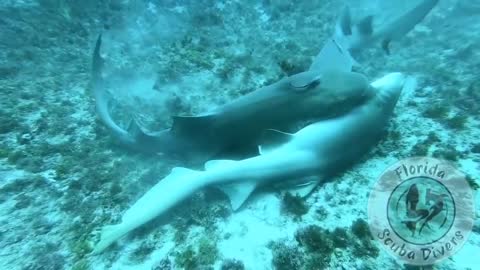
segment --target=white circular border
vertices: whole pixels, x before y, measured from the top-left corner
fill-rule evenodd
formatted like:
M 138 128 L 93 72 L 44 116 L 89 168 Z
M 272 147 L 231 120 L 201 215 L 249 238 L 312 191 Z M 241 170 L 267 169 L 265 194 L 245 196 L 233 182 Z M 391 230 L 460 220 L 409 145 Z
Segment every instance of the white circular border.
M 414 157 L 401 160 L 386 169 L 377 181 L 369 195 L 368 208 L 368 216 L 369 226 L 373 236 L 381 245 L 386 250 L 397 259 L 405 263 L 412 265 L 430 265 L 441 260 L 449 257 L 458 251 L 467 240 L 473 226 L 475 213 L 474 210 L 474 201 L 472 191 L 466 180 L 465 175 L 461 172 L 450 162 L 429 157 Z M 417 245 L 409 243 L 398 237 L 390 226 L 387 215 L 387 209 L 388 201 L 392 192 L 398 185 L 404 181 L 413 177 L 426 177 L 434 179 L 442 183 L 450 192 L 455 201 L 455 208 L 456 212 L 454 222 L 451 228 L 443 238 L 431 244 L 423 245 Z M 415 169 L 415 173 L 407 175 L 404 168 L 408 170 L 412 165 Z M 435 167 L 437 166 L 436 175 L 431 175 L 428 170 Z M 445 176 L 440 178 L 438 174 L 441 171 L 445 172 Z M 399 248 L 395 250 L 391 248 L 394 243 Z M 432 247 L 436 252 L 437 256 L 433 256 Z M 387 236 L 387 228 L 390 232 Z M 444 253 L 440 253 L 443 247 Z M 412 259 L 412 251 L 415 258 Z M 423 169 L 427 167 L 427 172 Z M 430 254 L 426 249 L 430 250 Z

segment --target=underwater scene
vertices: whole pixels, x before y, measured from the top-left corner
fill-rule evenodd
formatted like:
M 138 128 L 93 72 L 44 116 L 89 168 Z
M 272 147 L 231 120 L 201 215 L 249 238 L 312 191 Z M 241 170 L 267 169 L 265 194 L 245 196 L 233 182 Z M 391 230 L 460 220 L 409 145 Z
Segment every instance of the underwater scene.
M 429 269 L 480 269 L 480 50 L 480 1 L 476 0 L 243 0 L 0 0 L 0 270 L 84 270 L 93 269 L 201 270 Z

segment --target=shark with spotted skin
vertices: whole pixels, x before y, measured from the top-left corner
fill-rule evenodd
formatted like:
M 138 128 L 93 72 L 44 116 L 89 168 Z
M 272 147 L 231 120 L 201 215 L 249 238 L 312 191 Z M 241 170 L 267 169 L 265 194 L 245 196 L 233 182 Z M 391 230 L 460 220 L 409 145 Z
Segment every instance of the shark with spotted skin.
M 112 243 L 130 231 L 142 225 L 167 211 L 177 204 L 197 191 L 208 186 L 216 186 L 223 190 L 229 197 L 233 209 L 237 210 L 257 187 L 269 184 L 280 184 L 293 179 L 302 184 L 300 195 L 307 195 L 321 181 L 344 170 L 356 162 L 378 142 L 398 100 L 406 79 L 402 73 L 391 73 L 376 81 L 371 84 L 372 88 L 376 90 L 375 96 L 364 104 L 341 116 L 309 125 L 294 134 L 288 134 L 273 130 L 265 131 L 266 143 L 259 146 L 259 155 L 238 161 L 226 160 L 213 160 L 206 162 L 204 171 L 196 171 L 179 167 L 172 169 L 171 173 L 161 180 L 125 212 L 120 224 L 105 226 L 101 233 L 101 238 L 94 249 L 94 253 L 100 253 Z

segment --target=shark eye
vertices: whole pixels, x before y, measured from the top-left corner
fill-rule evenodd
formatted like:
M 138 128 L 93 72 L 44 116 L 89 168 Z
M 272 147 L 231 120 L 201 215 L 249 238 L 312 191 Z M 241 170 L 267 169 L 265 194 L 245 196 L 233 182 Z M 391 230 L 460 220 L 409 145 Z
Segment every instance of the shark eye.
M 314 88 L 320 84 L 321 82 L 320 76 L 311 80 L 305 81 L 304 82 L 298 81 L 292 82 L 291 81 L 290 86 L 297 91 L 303 91 L 308 90 Z
M 318 84 L 319 86 L 321 82 L 320 78 L 317 79 L 311 82 L 308 86 L 310 88 L 314 88 L 318 86 Z

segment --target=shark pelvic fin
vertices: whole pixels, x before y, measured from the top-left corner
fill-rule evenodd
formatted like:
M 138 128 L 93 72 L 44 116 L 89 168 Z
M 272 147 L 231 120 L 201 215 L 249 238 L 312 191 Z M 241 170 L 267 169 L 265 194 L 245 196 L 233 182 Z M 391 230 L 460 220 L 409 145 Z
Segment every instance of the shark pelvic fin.
M 272 129 L 269 129 L 264 131 L 262 138 L 262 142 L 258 147 L 259 153 L 261 154 L 265 154 L 277 148 L 282 145 L 287 143 L 292 139 L 293 135 L 294 134 L 287 133 Z
M 257 186 L 255 182 L 241 182 L 243 183 L 238 183 L 222 185 L 218 187 L 221 190 L 229 197 L 230 201 L 233 211 L 235 211 L 239 209 L 248 198 L 253 191 L 255 190 L 256 186 Z
M 292 195 L 296 195 L 302 197 L 302 198 L 306 197 L 310 194 L 311 194 L 320 181 L 320 177 L 310 177 L 306 179 L 305 178 L 305 182 L 289 189 L 289 191 Z

